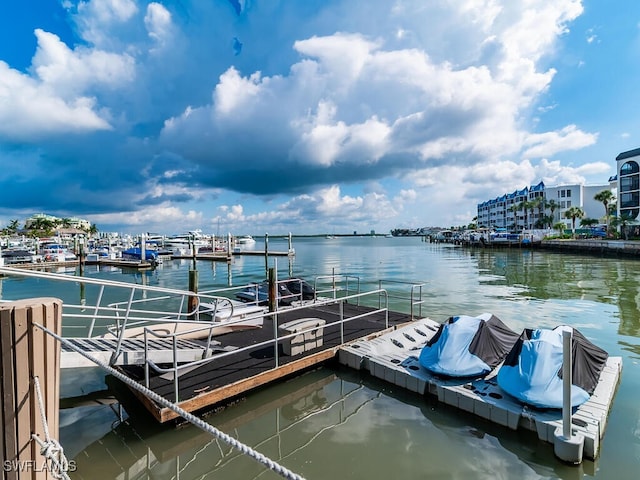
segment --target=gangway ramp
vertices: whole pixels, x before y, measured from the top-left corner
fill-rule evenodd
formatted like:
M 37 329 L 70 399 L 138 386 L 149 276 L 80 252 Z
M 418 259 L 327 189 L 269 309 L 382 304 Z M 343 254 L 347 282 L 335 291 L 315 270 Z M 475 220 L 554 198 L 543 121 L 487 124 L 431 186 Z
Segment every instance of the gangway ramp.
M 72 345 L 105 364 L 109 364 L 113 354 L 117 347 L 118 339 L 114 338 L 67 338 Z M 145 344 L 144 339 L 138 338 L 123 339 L 120 348 L 120 353 L 113 365 L 143 365 L 145 361 Z M 183 363 L 196 361 L 208 356 L 212 353 L 210 347 L 208 350 L 203 344 L 193 340 L 177 339 L 176 340 L 176 363 Z M 173 340 L 169 339 L 149 339 L 147 358 L 157 364 L 174 362 Z M 61 351 L 61 368 L 92 367 L 97 365 L 93 362 L 74 350 L 69 346 L 63 345 Z M 209 345 L 214 346 L 219 342 L 213 342 Z

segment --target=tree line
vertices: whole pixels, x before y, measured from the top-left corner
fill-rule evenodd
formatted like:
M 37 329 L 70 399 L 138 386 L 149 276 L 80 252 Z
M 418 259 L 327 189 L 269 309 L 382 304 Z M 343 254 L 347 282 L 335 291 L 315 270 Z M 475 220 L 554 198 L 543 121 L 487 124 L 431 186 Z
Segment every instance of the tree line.
M 29 222 L 29 228 L 26 223 L 21 229 L 19 220 L 15 219 L 10 220 L 8 224 L 0 230 L 1 235 L 9 236 L 21 233 L 31 237 L 40 237 L 53 235 L 58 228 L 71 228 L 72 224 L 71 219 L 67 218 L 58 219 L 54 220 L 46 218 L 37 218 Z M 80 228 L 87 234 L 92 235 L 98 233 L 98 228 L 94 223 L 88 228 Z

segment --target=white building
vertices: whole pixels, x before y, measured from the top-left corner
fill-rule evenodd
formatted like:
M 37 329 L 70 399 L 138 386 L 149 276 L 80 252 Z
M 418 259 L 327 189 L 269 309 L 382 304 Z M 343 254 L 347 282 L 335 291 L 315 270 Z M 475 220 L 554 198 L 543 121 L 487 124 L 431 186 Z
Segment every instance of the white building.
M 603 204 L 595 200 L 594 196 L 602 190 L 611 190 L 615 192 L 616 186 L 615 179 L 610 179 L 610 183 L 605 185 L 586 186 L 577 184 L 551 187 L 546 187 L 542 181 L 538 184 L 515 191 L 478 204 L 477 209 L 477 226 L 483 228 L 505 228 L 511 230 L 516 230 L 552 227 L 561 221 L 570 229 L 572 222 L 570 218 L 565 218 L 565 212 L 575 205 L 584 211 L 585 217 L 597 219 L 604 223 L 605 213 Z
M 52 224 L 58 226 L 63 223 L 63 219 L 55 216 L 39 213 L 40 214 L 35 214 L 25 220 L 25 228 L 28 229 L 34 228 L 39 222 L 44 221 L 50 222 Z M 87 220 L 76 217 L 71 217 L 65 220 L 68 220 L 68 228 L 83 230 L 89 230 L 91 227 L 91 223 Z

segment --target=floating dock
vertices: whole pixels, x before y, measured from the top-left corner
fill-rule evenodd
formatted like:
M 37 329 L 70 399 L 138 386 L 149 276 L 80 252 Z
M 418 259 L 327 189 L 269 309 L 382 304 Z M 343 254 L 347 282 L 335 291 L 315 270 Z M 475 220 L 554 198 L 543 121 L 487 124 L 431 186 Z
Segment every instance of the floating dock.
M 422 319 L 370 340 L 354 342 L 339 349 L 339 363 L 358 370 L 367 371 L 373 376 L 421 395 L 434 395 L 440 402 L 476 415 L 483 419 L 515 430 L 524 429 L 536 432 L 540 440 L 553 444 L 557 448 L 557 429 L 562 430 L 563 418 L 561 409 L 538 409 L 524 404 L 502 391 L 495 380 L 498 370 L 494 370 L 489 376 L 478 379 L 445 378 L 434 375 L 419 364 L 418 357 L 423 347 L 438 330 L 439 324 L 431 319 Z M 583 457 L 593 460 L 597 458 L 606 427 L 608 415 L 620 377 L 622 366 L 622 357 L 609 357 L 593 394 L 587 402 L 573 409 L 572 420 L 572 433 L 583 440 Z
M 152 391 L 174 403 L 187 412 L 206 411 L 259 387 L 336 358 L 339 347 L 347 342 L 370 338 L 410 321 L 411 317 L 407 314 L 337 301 L 324 301 L 296 308 L 282 310 L 265 316 L 262 328 L 233 332 L 215 337 L 218 348 L 226 352 L 213 355 L 198 365 L 184 366 L 172 374 L 162 370 L 153 371 L 147 385 Z M 158 421 L 162 423 L 178 418 L 174 411 L 160 406 L 135 390 L 135 394 Z M 129 377 L 140 383 L 145 383 L 145 370 L 143 366 L 130 365 L 117 367 Z

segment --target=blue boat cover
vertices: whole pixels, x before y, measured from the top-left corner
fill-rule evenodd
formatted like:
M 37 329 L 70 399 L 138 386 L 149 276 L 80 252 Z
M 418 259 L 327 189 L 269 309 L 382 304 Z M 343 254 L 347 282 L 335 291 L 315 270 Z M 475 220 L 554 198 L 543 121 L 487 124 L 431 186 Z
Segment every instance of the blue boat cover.
M 422 350 L 419 357 L 420 364 L 428 370 L 436 374 L 454 377 L 482 376 L 488 373 L 500 363 L 520 336 L 510 329 L 494 315 L 485 313 L 477 317 L 473 317 L 464 315 L 451 317 L 439 327 L 438 331 Z
M 497 383 L 505 392 L 527 404 L 541 408 L 562 408 L 563 391 L 562 372 L 563 357 L 562 332 L 573 330 L 572 347 L 572 376 L 571 401 L 573 408 L 588 400 L 596 386 L 601 372 L 608 357 L 607 352 L 592 344 L 578 331 L 567 326 L 560 326 L 553 329 L 525 329 L 511 351 L 507 356 L 497 376 Z

